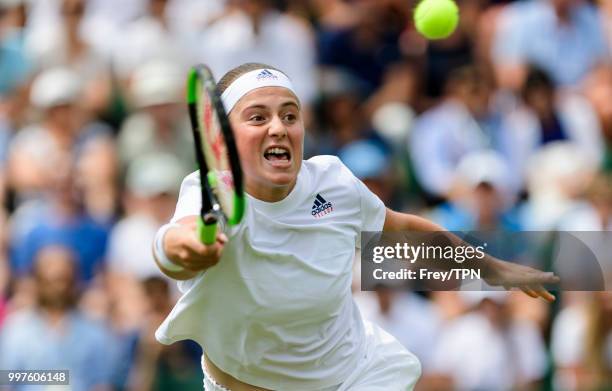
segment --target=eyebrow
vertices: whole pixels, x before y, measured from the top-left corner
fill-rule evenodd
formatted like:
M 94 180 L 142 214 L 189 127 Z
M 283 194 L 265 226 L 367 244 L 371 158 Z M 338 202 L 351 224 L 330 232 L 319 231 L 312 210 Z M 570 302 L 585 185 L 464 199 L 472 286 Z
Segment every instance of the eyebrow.
M 265 105 L 258 104 L 254 104 L 243 109 L 243 111 L 245 111 L 249 109 L 268 109 L 269 107 Z M 299 109 L 301 107 L 294 101 L 287 101 L 283 103 L 279 106 L 282 108 L 289 106 L 294 106 Z

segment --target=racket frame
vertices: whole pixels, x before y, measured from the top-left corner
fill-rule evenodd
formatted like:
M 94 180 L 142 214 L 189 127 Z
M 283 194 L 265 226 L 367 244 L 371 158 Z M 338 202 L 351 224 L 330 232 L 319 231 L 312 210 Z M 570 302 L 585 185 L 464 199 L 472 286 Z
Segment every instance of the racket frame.
M 213 244 L 216 240 L 217 223 L 220 217 L 230 226 L 239 224 L 243 216 L 245 207 L 245 199 L 243 189 L 242 172 L 233 132 L 218 90 L 211 71 L 206 65 L 199 64 L 192 67 L 189 73 L 187 83 L 187 102 L 194 140 L 196 159 L 200 173 L 202 203 L 200 213 L 200 218 L 198 222 L 198 235 L 201 241 L 206 244 Z M 233 214 L 229 217 L 221 206 L 215 193 L 218 189 L 216 175 L 208 166 L 204 155 L 203 144 L 204 131 L 200 123 L 198 113 L 198 106 L 201 102 L 198 96 L 198 86 L 202 92 L 208 95 L 212 107 L 219 121 L 220 131 L 225 142 L 234 188 L 232 203 Z

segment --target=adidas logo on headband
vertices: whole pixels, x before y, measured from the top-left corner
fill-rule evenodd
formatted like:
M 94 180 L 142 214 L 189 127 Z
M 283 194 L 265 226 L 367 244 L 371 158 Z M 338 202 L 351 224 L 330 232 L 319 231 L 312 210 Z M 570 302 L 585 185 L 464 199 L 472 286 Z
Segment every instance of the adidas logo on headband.
M 278 79 L 278 77 L 266 69 L 262 70 L 256 77 L 257 80 L 264 80 L 264 79 L 268 80 L 272 79 L 274 80 Z
M 291 82 L 287 76 L 279 71 L 267 69 L 256 69 L 242 75 L 232 82 L 224 91 L 221 96 L 226 112 L 230 113 L 237 102 L 246 94 L 255 89 L 265 87 L 282 87 L 287 89 L 297 96 Z

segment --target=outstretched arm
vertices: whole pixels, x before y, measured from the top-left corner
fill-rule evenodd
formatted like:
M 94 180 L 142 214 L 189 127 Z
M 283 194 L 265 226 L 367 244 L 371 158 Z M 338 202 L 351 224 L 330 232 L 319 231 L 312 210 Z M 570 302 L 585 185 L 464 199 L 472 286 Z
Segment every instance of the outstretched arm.
M 216 243 L 209 245 L 205 245 L 200 242 L 196 233 L 197 221 L 198 216 L 186 216 L 178 221 L 176 225 L 171 227 L 165 232 L 161 238 L 157 237 L 154 244 L 153 253 L 156 264 L 165 275 L 177 280 L 185 280 L 190 279 L 209 268 L 213 266 L 220 260 L 227 237 L 222 233 L 218 233 Z M 161 261 L 162 251 L 168 259 L 171 264 L 167 266 Z M 161 241 L 161 249 L 155 249 L 158 240 Z
M 491 285 L 496 286 L 502 286 L 506 289 L 518 288 L 528 295 L 534 298 L 541 297 L 550 302 L 554 301 L 555 297 L 543 287 L 543 284 L 558 283 L 560 279 L 551 272 L 545 272 L 526 266 L 503 261 L 495 258 L 487 254 L 481 261 L 481 268 L 485 281 Z M 465 242 L 442 227 L 430 221 L 419 216 L 401 213 L 387 209 L 384 227 L 383 230 L 388 232 L 399 231 L 434 232 L 446 232 L 448 240 L 454 245 L 458 246 L 465 245 Z

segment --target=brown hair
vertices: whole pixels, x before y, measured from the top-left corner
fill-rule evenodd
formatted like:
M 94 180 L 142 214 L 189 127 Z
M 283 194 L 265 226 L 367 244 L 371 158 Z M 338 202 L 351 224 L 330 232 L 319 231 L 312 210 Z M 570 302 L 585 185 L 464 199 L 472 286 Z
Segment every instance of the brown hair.
M 244 74 L 254 70 L 263 69 L 271 69 L 275 70 L 284 74 L 284 72 L 275 67 L 266 64 L 253 62 L 243 64 L 236 67 L 224 74 L 217 84 L 218 91 L 221 94 L 228 88 L 230 84 Z

